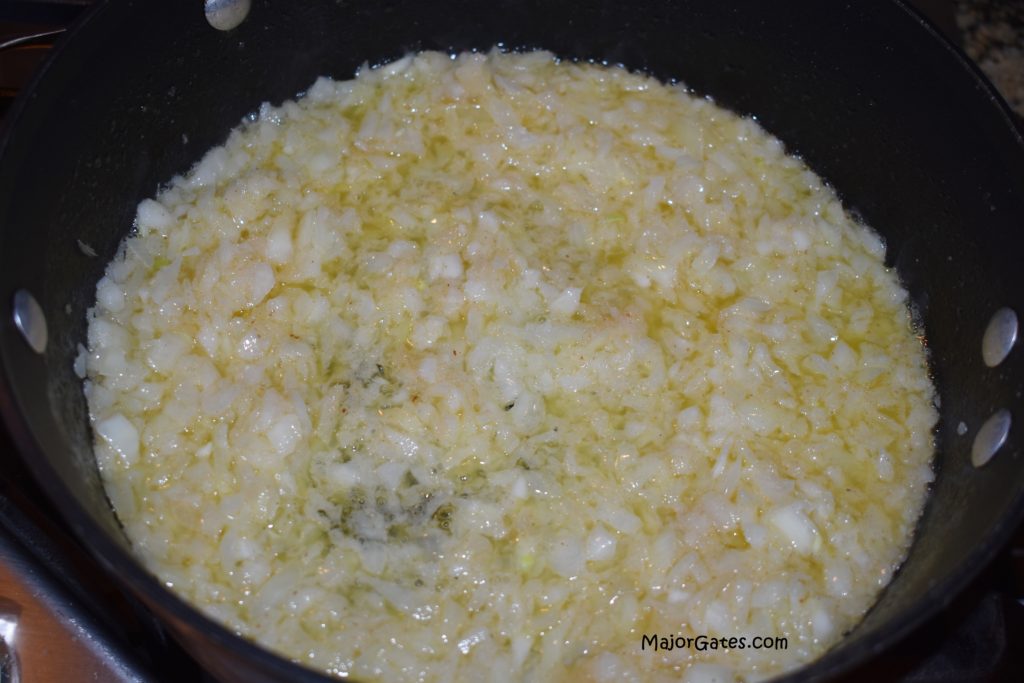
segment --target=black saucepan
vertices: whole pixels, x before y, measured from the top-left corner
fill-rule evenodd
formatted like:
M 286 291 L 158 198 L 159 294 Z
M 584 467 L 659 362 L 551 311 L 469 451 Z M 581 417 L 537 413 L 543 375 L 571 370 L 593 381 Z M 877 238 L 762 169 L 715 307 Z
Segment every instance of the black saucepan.
M 137 203 L 194 162 L 263 101 L 280 102 L 304 90 L 321 74 L 348 79 L 362 62 L 380 63 L 419 49 L 547 48 L 564 57 L 619 63 L 685 84 L 738 112 L 754 116 L 838 190 L 845 203 L 885 237 L 889 262 L 897 268 L 924 322 L 934 375 L 941 397 L 936 481 L 907 562 L 866 619 L 822 659 L 794 675 L 800 679 L 831 677 L 882 650 L 947 602 L 988 562 L 1024 514 L 1024 351 L 1016 349 L 995 369 L 982 362 L 982 336 L 991 315 L 1003 306 L 1024 314 L 1024 144 L 1003 104 L 968 62 L 907 7 L 897 2 L 663 0 L 563 2 L 532 0 L 394 0 L 390 2 L 254 0 L 247 20 L 229 32 L 210 28 L 200 2 L 101 1 L 67 37 L 14 110 L 0 150 L 0 407 L 27 465 L 70 526 L 115 578 L 143 600 L 217 677 L 242 681 L 323 679 L 231 635 L 170 594 L 135 562 L 98 479 L 81 385 L 72 368 L 97 280 L 132 222 Z M 971 465 L 972 440 L 987 418 L 1006 409 L 1014 422 L 1005 445 L 984 468 Z M 15 301 L 29 294 L 40 304 L 49 333 L 44 352 L 34 352 L 13 323 Z

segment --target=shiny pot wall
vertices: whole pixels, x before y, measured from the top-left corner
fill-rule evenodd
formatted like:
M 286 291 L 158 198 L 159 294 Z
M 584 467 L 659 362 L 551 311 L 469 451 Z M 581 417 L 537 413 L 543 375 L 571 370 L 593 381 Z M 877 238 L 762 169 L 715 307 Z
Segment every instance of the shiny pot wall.
M 228 680 L 323 680 L 235 637 L 175 598 L 137 564 L 104 495 L 92 456 L 85 403 L 72 367 L 97 279 L 131 225 L 136 204 L 176 173 L 183 172 L 261 102 L 292 98 L 322 74 L 348 79 L 362 62 L 379 63 L 418 49 L 547 48 L 562 56 L 611 62 L 683 82 L 729 108 L 752 115 L 837 189 L 846 204 L 886 237 L 889 261 L 898 269 L 925 324 L 941 404 L 936 481 L 909 559 L 865 621 L 821 660 L 794 675 L 795 679 L 829 677 L 877 653 L 949 601 L 998 549 L 1024 513 L 1024 470 L 1019 423 L 993 461 L 979 470 L 970 464 L 971 440 L 987 418 L 1000 409 L 1024 423 L 1024 362 L 1019 348 L 995 369 L 982 362 L 981 335 L 991 315 L 1003 305 L 1024 313 L 1024 283 L 1018 261 L 1024 245 L 1024 145 L 999 100 L 965 60 L 900 3 L 655 1 L 541 2 L 537 0 L 372 2 L 255 0 L 250 14 L 238 27 L 225 32 L 210 27 L 198 2 L 103 1 L 66 39 L 14 111 L 0 153 L 0 406 L 27 464 L 79 538 L 116 577 L 155 611 L 213 673 Z M 15 293 L 24 290 L 38 300 L 49 331 L 44 353 L 33 352 L 12 323 Z

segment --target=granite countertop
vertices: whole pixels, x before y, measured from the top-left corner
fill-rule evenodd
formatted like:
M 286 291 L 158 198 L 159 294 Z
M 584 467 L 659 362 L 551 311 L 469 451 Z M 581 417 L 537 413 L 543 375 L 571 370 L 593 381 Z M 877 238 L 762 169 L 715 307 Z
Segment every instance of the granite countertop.
M 1024 0 L 956 0 L 955 5 L 955 21 L 961 35 L 961 43 L 965 52 L 977 63 L 1015 111 L 1024 118 Z

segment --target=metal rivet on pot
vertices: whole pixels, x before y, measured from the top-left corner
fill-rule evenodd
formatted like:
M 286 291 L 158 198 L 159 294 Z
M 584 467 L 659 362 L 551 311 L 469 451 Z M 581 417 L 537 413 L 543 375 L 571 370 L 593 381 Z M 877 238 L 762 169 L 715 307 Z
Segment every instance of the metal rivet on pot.
M 47 326 L 45 317 L 42 309 L 34 297 L 27 290 L 20 289 L 14 294 L 13 311 L 13 320 L 16 327 L 30 347 L 37 353 L 42 354 L 45 350 L 47 342 Z
M 205 0 L 204 7 L 206 19 L 213 28 L 223 31 L 228 31 L 237 27 L 245 20 L 249 13 L 251 6 L 251 0 Z
M 12 614 L 0 614 L 0 681 L 16 683 L 21 680 L 18 654 L 16 648 L 18 625 L 17 617 Z
M 1005 442 L 1007 438 L 1011 424 L 1011 413 L 1004 408 L 991 416 L 982 426 L 976 435 L 972 446 L 971 457 L 972 464 L 976 467 L 981 467 L 986 464 Z
M 982 354 L 984 362 L 989 367 L 996 367 L 1006 358 L 1016 341 L 1018 333 L 1018 321 L 1015 312 L 1008 308 L 1000 308 L 993 315 L 985 331 L 982 343 Z

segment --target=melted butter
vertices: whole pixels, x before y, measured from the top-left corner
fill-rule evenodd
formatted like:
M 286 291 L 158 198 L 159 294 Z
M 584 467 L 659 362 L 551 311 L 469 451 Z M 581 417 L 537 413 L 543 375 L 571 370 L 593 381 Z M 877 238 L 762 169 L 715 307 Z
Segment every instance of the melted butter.
M 149 566 L 212 616 L 292 658 L 364 678 L 444 680 L 498 670 L 523 678 L 597 679 L 609 662 L 637 676 L 676 675 L 692 662 L 722 663 L 741 677 L 781 672 L 817 657 L 862 616 L 904 553 L 930 477 L 932 390 L 895 275 L 884 268 L 876 239 L 844 214 L 832 192 L 755 125 L 681 91 L 617 69 L 557 63 L 544 54 L 445 57 L 427 52 L 392 76 L 373 70 L 346 84 L 319 82 L 306 99 L 265 112 L 158 197 L 172 214 L 189 218 L 166 238 L 143 225 L 109 273 L 128 301 L 123 311 L 98 310 L 94 317 L 124 331 L 121 344 L 90 343 L 88 396 L 94 420 L 123 414 L 140 430 L 142 458 L 129 469 L 96 445 L 103 478 L 126 529 Z M 787 636 L 790 651 L 649 652 L 638 647 L 644 634 Z M 162 375 L 144 363 L 154 341 L 174 331 L 197 341 Z M 150 263 L 182 265 L 171 287 L 132 254 L 153 255 Z M 255 267 L 272 265 L 273 285 L 260 299 Z M 147 400 L 142 383 L 163 387 L 163 400 Z M 173 303 L 163 317 L 154 314 L 154 298 Z M 281 229 L 290 250 L 271 249 Z M 853 577 L 837 593 L 833 576 Z

